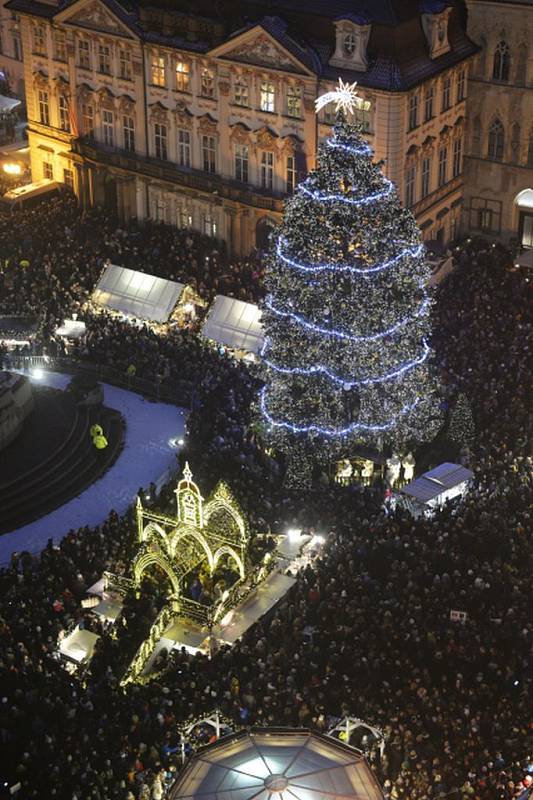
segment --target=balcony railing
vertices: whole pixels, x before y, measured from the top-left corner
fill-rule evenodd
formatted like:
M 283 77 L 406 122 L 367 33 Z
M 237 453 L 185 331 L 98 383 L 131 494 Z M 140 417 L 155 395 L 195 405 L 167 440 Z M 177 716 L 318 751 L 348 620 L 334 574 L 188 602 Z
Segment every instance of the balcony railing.
M 462 175 L 459 175 L 444 184 L 421 200 L 415 203 L 410 209 L 414 216 L 418 216 L 437 203 L 460 188 L 462 184 Z
M 259 190 L 239 183 L 230 179 L 224 179 L 218 175 L 189 168 L 182 168 L 170 161 L 163 161 L 119 148 L 109 146 L 91 139 L 82 137 L 72 142 L 72 149 L 81 156 L 95 162 L 130 171 L 159 180 L 178 184 L 202 192 L 214 194 L 221 198 L 234 200 L 248 205 L 282 213 L 284 195 L 277 193 L 264 193 Z

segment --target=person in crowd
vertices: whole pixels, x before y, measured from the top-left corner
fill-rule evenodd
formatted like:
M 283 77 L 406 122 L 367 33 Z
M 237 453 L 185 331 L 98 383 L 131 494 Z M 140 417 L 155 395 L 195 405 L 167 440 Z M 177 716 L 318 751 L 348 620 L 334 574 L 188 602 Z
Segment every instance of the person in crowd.
M 180 380 L 194 384 L 186 454 L 202 487 L 225 478 L 249 516 L 252 532 L 273 536 L 291 526 L 325 533 L 322 553 L 296 574 L 293 589 L 231 647 L 223 646 L 211 657 L 179 650 L 161 654 L 158 678 L 148 684 L 119 689 L 120 678 L 160 609 L 157 591 L 126 601 L 119 639 L 109 635 L 79 603 L 105 570 L 126 575 L 137 542 L 133 514 L 112 514 L 100 527 L 58 532 L 41 554 L 16 553 L 0 575 L 0 727 L 5 781 L 22 784 L 24 798 L 56 797 L 131 800 L 162 797 L 181 765 L 179 723 L 218 708 L 237 725 L 288 725 L 327 729 L 327 717 L 351 714 L 379 725 L 387 735 L 384 755 L 372 754 L 372 765 L 388 799 L 429 800 L 441 796 L 479 800 L 521 800 L 529 790 L 533 630 L 530 611 L 533 552 L 532 392 L 533 312 L 531 284 L 515 270 L 507 250 L 479 241 L 464 241 L 456 249 L 457 268 L 436 293 L 434 346 L 448 396 L 466 392 L 473 409 L 477 436 L 468 458 L 475 472 L 475 486 L 457 506 L 447 505 L 432 518 L 413 519 L 403 508 L 385 511 L 382 484 L 344 487 L 322 481 L 299 495 L 284 492 L 280 463 L 266 454 L 250 415 L 259 380 L 248 368 L 205 346 L 191 332 L 175 331 L 163 336 L 146 326 L 133 329 L 108 315 L 86 316 L 87 332 L 74 357 L 125 369 L 133 362 L 138 378 L 158 379 L 178 393 Z M 188 230 L 175 233 L 157 223 L 121 225 L 99 209 L 81 213 L 62 202 L 62 219 L 52 208 L 42 211 L 50 226 L 25 211 L 3 254 L 6 307 L 23 310 L 44 308 L 39 346 L 51 349 L 54 322 L 83 305 L 105 259 L 182 278 L 188 272 L 206 294 L 228 288 L 249 297 L 247 271 L 222 269 L 224 249 Z M 72 678 L 57 657 L 57 639 L 81 618 L 103 637 L 81 681 Z M 174 483 L 160 489 L 156 509 L 166 512 L 172 509 Z M 453 608 L 467 613 L 461 624 L 449 618 Z M 18 264 L 26 254 L 31 265 L 22 272 Z M 261 293 L 261 266 L 253 283 Z

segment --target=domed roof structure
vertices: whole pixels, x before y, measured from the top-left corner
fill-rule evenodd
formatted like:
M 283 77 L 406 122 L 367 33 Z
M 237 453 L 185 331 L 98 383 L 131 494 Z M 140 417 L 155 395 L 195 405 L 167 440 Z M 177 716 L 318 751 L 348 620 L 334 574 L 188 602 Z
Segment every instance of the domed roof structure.
M 198 751 L 171 789 L 170 800 L 383 800 L 383 793 L 363 756 L 356 750 L 330 737 L 314 733 L 306 729 L 258 728 L 236 733 Z

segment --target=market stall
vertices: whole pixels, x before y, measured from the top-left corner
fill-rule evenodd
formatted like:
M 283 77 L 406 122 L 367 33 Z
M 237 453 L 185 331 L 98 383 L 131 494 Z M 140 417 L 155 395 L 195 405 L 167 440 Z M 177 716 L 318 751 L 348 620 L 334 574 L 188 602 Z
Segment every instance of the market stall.
M 160 323 L 166 323 L 171 321 L 184 322 L 186 317 L 195 315 L 195 308 L 202 303 L 192 288 L 180 283 L 109 263 L 105 268 L 96 286 L 91 299 L 94 304 L 108 310 L 112 310 L 128 316 Z
M 229 349 L 238 357 L 258 356 L 263 346 L 264 336 L 261 321 L 261 313 L 258 306 L 233 298 L 217 294 L 212 305 L 202 328 L 202 335 L 206 338 Z
M 428 516 L 432 514 L 446 502 L 462 495 L 466 492 L 474 476 L 472 471 L 461 465 L 446 462 L 423 474 L 403 487 L 399 494 L 399 498 L 403 505 L 409 509 L 414 516 Z

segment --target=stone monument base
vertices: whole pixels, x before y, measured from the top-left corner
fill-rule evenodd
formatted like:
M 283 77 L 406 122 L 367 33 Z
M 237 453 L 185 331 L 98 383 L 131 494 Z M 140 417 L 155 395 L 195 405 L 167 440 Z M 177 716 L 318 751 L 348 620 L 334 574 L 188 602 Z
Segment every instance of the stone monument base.
M 0 450 L 10 444 L 21 431 L 25 419 L 34 408 L 34 400 L 30 381 L 28 377 L 0 370 Z

